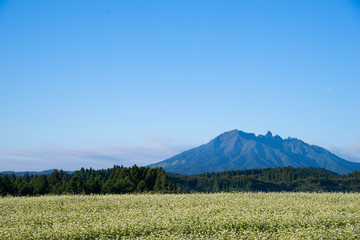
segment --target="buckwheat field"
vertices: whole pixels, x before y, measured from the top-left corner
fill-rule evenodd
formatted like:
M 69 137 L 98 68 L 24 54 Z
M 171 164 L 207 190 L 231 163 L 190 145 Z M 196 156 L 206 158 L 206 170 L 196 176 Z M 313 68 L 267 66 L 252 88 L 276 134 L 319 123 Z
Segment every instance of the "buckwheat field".
M 0 239 L 360 239 L 360 194 L 326 193 L 217 193 L 219 194 L 137 195 L 49 196 L 35 197 L 10 197 L 0 198 Z

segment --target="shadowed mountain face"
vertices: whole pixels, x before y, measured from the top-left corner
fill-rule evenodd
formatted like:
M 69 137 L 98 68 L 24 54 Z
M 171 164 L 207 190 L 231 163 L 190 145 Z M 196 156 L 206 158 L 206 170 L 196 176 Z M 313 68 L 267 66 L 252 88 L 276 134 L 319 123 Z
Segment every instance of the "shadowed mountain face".
M 284 166 L 303 167 L 318 167 L 342 174 L 351 172 L 360 169 L 360 163 L 349 162 L 331 153 L 325 149 L 314 145 L 310 145 L 298 139 L 292 138 L 283 139 L 278 136 L 273 136 L 270 131 L 265 135 L 254 136 L 256 134 L 247 133 L 237 130 L 233 130 L 220 135 L 208 143 L 181 153 L 173 157 L 158 163 L 150 165 L 150 167 L 163 167 L 165 171 L 170 172 L 184 174 L 194 174 L 206 172 L 216 172 L 228 170 L 236 170 L 258 168 L 263 168 Z

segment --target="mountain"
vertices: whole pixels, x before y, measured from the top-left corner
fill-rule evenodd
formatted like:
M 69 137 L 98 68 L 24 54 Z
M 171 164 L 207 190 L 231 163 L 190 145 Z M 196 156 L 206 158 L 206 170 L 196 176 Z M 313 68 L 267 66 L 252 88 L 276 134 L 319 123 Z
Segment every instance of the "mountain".
M 10 175 L 14 174 L 17 177 L 21 177 L 25 175 L 27 172 L 30 175 L 40 175 L 42 174 L 49 175 L 56 169 L 48 169 L 50 170 L 36 171 L 25 171 L 21 172 L 7 171 L 0 172 L 0 176 L 3 175 Z M 65 171 L 63 172 L 71 173 L 74 171 Z
M 151 167 L 161 167 L 168 172 L 183 174 L 195 174 L 207 172 L 218 172 L 228 170 L 236 170 L 287 166 L 298 167 L 314 167 L 323 168 L 340 174 L 349 173 L 354 171 L 360 169 L 360 163 L 351 162 L 343 159 L 333 154 L 325 149 L 315 145 L 310 145 L 296 138 L 292 138 L 282 139 L 279 135 L 273 136 L 270 131 L 265 135 L 257 135 L 237 130 L 233 130 L 224 133 L 213 139 L 208 143 L 181 153 L 161 162 L 149 165 Z

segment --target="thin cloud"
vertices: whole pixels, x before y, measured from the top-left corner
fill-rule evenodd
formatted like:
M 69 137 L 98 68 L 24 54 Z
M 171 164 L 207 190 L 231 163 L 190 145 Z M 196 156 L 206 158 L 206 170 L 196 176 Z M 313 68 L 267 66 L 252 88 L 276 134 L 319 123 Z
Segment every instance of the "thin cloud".
M 360 144 L 356 144 L 358 145 L 353 145 L 348 147 L 348 151 L 349 149 L 350 151 L 359 155 L 360 155 Z
M 332 146 L 328 147 L 329 150 L 340 157 L 341 157 L 349 161 L 358 162 L 360 162 L 360 143 L 358 144 L 352 145 L 341 148 Z
M 91 167 L 95 169 L 109 168 L 115 165 L 131 166 L 135 164 L 139 166 L 143 166 L 163 160 L 172 156 L 184 150 L 184 148 L 165 144 L 160 142 L 150 147 L 126 146 L 107 148 L 85 149 L 51 148 L 39 148 L 17 149 L 0 149 L 0 171 L 36 171 L 54 168 L 68 170 L 76 170 L 82 167 L 87 168 Z

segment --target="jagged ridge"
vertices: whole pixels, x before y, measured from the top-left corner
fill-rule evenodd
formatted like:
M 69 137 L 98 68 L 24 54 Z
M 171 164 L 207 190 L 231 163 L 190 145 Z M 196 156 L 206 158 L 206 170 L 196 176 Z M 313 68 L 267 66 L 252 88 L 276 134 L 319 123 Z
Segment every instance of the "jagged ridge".
M 318 146 L 308 144 L 296 138 L 290 138 L 284 139 L 277 135 L 274 137 L 270 131 L 265 135 L 257 135 L 237 130 L 234 130 L 224 133 L 213 139 L 208 143 L 181 153 L 161 162 L 149 166 L 152 167 L 163 167 L 165 171 L 170 172 L 184 174 L 194 174 L 206 172 L 217 172 L 227 170 L 234 170 L 288 166 L 297 167 L 318 167 L 342 174 L 351 172 L 360 169 L 360 163 L 356 163 L 345 160 Z

